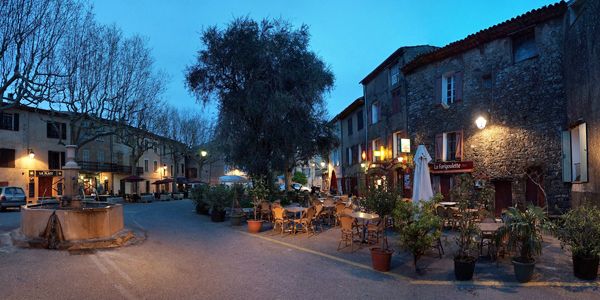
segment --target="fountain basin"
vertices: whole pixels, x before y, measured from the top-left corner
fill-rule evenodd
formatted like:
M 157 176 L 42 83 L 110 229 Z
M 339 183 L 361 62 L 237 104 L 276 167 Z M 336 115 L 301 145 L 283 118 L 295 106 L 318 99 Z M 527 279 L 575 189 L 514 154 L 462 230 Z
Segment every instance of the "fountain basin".
M 24 236 L 29 239 L 38 239 L 43 238 L 50 216 L 55 212 L 61 227 L 64 240 L 68 242 L 73 241 L 103 239 L 108 239 L 124 229 L 123 214 L 123 208 L 121 204 L 116 204 L 105 202 L 94 202 L 92 203 L 83 203 L 82 207 L 78 208 L 61 208 L 58 204 L 52 205 L 33 205 L 23 206 L 21 210 L 21 231 Z

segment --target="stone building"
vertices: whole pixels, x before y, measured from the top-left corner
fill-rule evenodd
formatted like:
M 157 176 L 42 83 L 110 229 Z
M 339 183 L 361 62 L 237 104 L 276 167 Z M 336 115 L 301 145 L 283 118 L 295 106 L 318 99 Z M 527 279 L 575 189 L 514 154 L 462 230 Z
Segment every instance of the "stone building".
M 571 182 L 571 194 L 573 206 L 590 200 L 598 204 L 600 184 L 600 144 L 600 84 L 600 2 L 591 0 L 569 1 L 569 8 L 565 18 L 565 40 L 564 53 L 565 77 L 565 87 L 567 103 L 568 125 L 564 134 L 565 150 L 565 176 L 564 181 Z
M 405 188 L 405 193 L 410 193 L 409 188 L 410 184 L 403 185 L 403 179 L 408 172 L 406 168 L 407 156 L 401 152 L 401 141 L 408 137 L 407 131 L 406 83 L 401 68 L 418 55 L 437 49 L 437 47 L 425 45 L 402 47 L 396 50 L 364 78 L 360 82 L 363 86 L 366 117 L 366 124 L 367 130 L 358 148 L 359 152 L 358 158 L 365 158 L 364 168 L 368 171 L 366 181 L 370 184 L 381 184 L 388 182 L 396 186 Z
M 358 195 L 359 189 L 359 181 L 363 172 L 360 165 L 363 159 L 361 156 L 362 151 L 364 148 L 366 126 L 364 114 L 364 105 L 363 96 L 354 101 L 334 118 L 333 122 L 338 121 L 340 127 L 339 146 L 341 154 L 341 173 L 336 174 L 336 178 L 340 180 L 336 190 L 341 193 Z
M 0 186 L 21 186 L 26 192 L 31 203 L 45 197 L 54 197 L 62 195 L 62 168 L 65 162 L 65 142 L 69 141 L 72 133 L 67 115 L 23 106 L 0 110 Z M 120 180 L 134 173 L 145 180 L 137 184 L 137 192 L 146 193 L 157 192 L 163 189 L 171 190 L 175 185 L 152 185 L 153 182 L 166 178 L 174 179 L 185 176 L 186 163 L 184 159 L 175 160 L 173 156 L 174 150 L 173 144 L 177 142 L 145 132 L 146 137 L 156 142 L 157 147 L 144 152 L 138 161 L 132 163 L 131 148 L 125 145 L 114 135 L 101 136 L 84 145 L 78 149 L 76 159 L 81 169 L 79 173 L 80 184 L 86 194 L 96 193 L 100 194 L 109 193 L 135 193 L 134 186 Z
M 569 184 L 563 183 L 561 137 L 567 123 L 563 71 L 564 26 L 563 17 L 568 5 L 562 2 L 534 10 L 417 57 L 402 68 L 407 84 L 407 99 L 408 131 L 414 151 L 417 145 L 424 144 L 435 161 L 430 167 L 434 189 L 447 196 L 453 184 L 452 175 L 471 171 L 478 180 L 488 180 L 494 184 L 496 192 L 496 213 L 516 203 L 531 202 L 542 206 L 546 204 L 552 212 L 569 207 Z M 488 121 L 483 129 L 479 129 L 475 122 L 479 116 Z

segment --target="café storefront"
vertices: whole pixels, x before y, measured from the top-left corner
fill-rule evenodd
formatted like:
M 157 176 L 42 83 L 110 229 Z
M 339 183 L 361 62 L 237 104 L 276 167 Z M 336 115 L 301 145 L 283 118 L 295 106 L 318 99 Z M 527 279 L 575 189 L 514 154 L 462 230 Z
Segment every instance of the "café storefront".
M 432 186 L 434 194 L 439 193 L 443 195 L 445 200 L 450 200 L 450 191 L 452 188 L 454 183 L 453 176 L 466 173 L 473 173 L 473 161 L 450 161 L 448 162 L 434 162 L 429 164 L 430 171 L 432 180 Z

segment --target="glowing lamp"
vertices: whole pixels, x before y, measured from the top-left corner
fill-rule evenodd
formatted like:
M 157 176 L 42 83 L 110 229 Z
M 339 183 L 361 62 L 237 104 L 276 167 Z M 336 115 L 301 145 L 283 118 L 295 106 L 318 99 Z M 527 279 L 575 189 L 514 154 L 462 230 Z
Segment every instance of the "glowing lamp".
M 480 129 L 484 129 L 487 123 L 487 121 L 483 116 L 479 116 L 475 121 L 476 126 Z
M 35 158 L 35 154 L 33 150 L 34 149 L 28 149 L 28 155 L 30 159 L 34 159 Z

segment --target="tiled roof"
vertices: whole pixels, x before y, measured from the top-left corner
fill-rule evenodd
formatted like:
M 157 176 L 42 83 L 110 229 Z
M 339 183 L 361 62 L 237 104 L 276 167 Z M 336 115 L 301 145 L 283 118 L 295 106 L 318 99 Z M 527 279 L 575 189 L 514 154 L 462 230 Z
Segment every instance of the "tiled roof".
M 332 119 L 332 122 L 343 119 L 353 112 L 358 108 L 363 106 L 364 104 L 364 97 L 361 96 L 354 101 L 341 112 Z
M 453 56 L 494 40 L 505 37 L 511 34 L 527 28 L 544 21 L 562 16 L 567 8 L 567 4 L 563 1 L 535 9 L 516 17 L 470 35 L 461 40 L 453 42 L 441 48 L 418 56 L 401 69 L 405 74 L 409 74 L 421 66 Z

